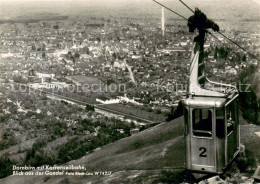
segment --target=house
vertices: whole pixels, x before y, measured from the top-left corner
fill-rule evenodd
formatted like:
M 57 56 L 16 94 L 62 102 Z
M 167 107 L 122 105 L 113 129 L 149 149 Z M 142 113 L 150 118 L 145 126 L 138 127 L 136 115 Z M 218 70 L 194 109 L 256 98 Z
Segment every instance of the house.
M 120 102 L 120 99 L 111 99 L 104 97 L 98 97 L 100 98 L 96 98 L 96 101 L 101 103 L 104 104 L 116 104 Z
M 256 59 L 252 59 L 254 60 L 249 61 L 249 64 L 256 66 L 257 66 L 258 63 Z
M 213 68 L 213 70 L 212 70 L 214 74 L 218 72 L 218 69 L 217 68 Z
M 135 129 L 131 129 L 130 132 L 131 135 L 139 133 L 139 129 L 137 128 L 133 128 Z
M 65 88 L 69 88 L 71 85 L 64 82 L 45 82 L 41 83 L 36 83 L 30 84 L 30 87 L 37 89 L 47 88 L 48 89 L 58 89 Z
M 236 69 L 231 67 L 232 66 L 229 66 L 225 67 L 226 74 L 227 73 L 235 75 L 237 74 L 237 70 Z

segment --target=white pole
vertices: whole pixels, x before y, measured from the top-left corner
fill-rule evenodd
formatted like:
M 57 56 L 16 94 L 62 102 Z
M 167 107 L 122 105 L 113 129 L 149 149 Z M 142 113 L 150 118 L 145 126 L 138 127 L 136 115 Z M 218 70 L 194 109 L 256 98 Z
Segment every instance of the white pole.
M 162 18 L 161 22 L 162 30 L 162 34 L 164 37 L 165 33 L 165 24 L 164 11 L 164 7 L 162 7 Z

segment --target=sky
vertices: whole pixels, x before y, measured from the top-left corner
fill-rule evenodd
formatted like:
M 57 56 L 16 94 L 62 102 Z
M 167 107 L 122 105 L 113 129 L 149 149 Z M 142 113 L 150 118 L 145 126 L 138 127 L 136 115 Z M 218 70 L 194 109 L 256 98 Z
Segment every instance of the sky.
M 82 1 L 83 2 L 93 2 L 93 1 L 93 0 L 0 0 L 0 4 L 2 2 L 31 2 L 29 3 L 36 2 L 63 2 L 63 3 L 76 1 L 78 2 Z M 125 1 L 130 2 L 147 1 L 147 2 L 151 1 L 152 3 L 152 0 L 94 0 L 95 1 L 98 2 L 116 2 L 120 2 L 120 3 Z M 195 3 L 206 2 L 204 1 L 215 3 L 213 2 L 222 1 L 220 0 L 185 0 L 183 1 L 189 4 L 190 3 Z M 162 3 L 165 2 L 174 1 L 178 2 L 178 0 L 156 0 Z M 259 5 L 260 5 L 260 0 L 251 0 Z M 237 0 L 232 0 L 235 1 L 239 1 Z M 249 0 L 244 0 L 247 1 L 251 1 Z M 226 0 L 229 1 L 231 0 Z
M 45 2 L 50 1 L 59 1 L 63 2 L 76 1 L 74 0 L 4 0 L 0 0 L 0 2 L 20 1 L 20 2 L 22 1 L 27 2 L 25 1 L 29 2 L 33 2 L 40 1 L 44 2 L 45 1 Z M 187 4 L 188 3 L 192 1 L 198 1 L 196 2 L 203 1 L 210 1 L 214 2 L 215 1 L 219 1 L 217 0 L 186 0 Z M 123 0 L 101 0 L 104 1 L 115 1 L 119 2 Z M 260 5 L 260 0 L 250 0 L 253 1 Z M 167 1 L 169 0 L 157 0 L 161 2 Z M 87 0 L 76 0 L 77 1 L 89 1 Z M 139 0 L 128 0 L 129 2 L 132 1 L 137 1 Z M 151 0 L 145 0 L 146 1 L 153 1 Z M 144 0 L 140 0 L 140 1 L 144 1 Z
M 252 0 L 255 2 L 260 5 L 260 0 Z
M 108 15 L 112 14 L 117 11 L 122 11 L 126 17 L 133 9 L 138 10 L 140 14 L 143 8 L 143 14 L 149 15 L 153 13 L 160 13 L 160 7 L 155 3 L 151 0 L 0 0 L 0 18 L 11 17 L 15 15 L 37 12 L 51 12 L 58 13 L 64 15 L 73 14 L 73 11 L 84 12 L 92 10 L 98 10 L 102 13 L 106 11 L 109 13 L 103 15 Z M 260 17 L 259 11 L 260 7 L 260 0 L 182 0 L 186 3 L 193 9 L 197 6 L 211 18 L 230 18 L 226 14 L 230 15 L 233 11 L 233 16 L 241 16 L 241 14 L 248 14 L 247 17 L 251 17 L 257 15 Z M 191 13 L 188 9 L 183 6 L 179 0 L 157 0 L 157 1 L 174 10 L 177 11 L 187 17 L 191 15 Z M 167 17 L 167 13 L 169 16 L 176 17 L 175 15 L 169 13 L 169 11 L 165 11 Z M 250 11 L 252 13 L 247 13 Z

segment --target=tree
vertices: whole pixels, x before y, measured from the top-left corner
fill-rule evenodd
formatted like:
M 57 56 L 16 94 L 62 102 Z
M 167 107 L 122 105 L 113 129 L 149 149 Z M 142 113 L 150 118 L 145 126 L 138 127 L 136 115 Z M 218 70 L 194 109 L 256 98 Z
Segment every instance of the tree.
M 244 61 L 245 63 L 246 59 L 246 55 L 244 55 L 242 59 L 242 61 Z
M 130 133 L 130 127 L 126 126 L 125 126 L 123 130 L 124 130 L 124 133 L 128 136 L 132 135 Z
M 90 105 L 87 104 L 85 108 L 86 111 L 95 111 L 95 110 L 94 106 Z
M 77 51 L 74 55 L 75 58 L 80 58 L 80 55 Z
M 177 184 L 182 183 L 184 178 L 185 178 L 184 173 L 185 172 L 178 172 L 180 171 L 176 172 L 175 170 L 175 172 L 163 170 L 159 176 L 155 179 L 153 183 L 168 183 Z
M 156 114 L 161 114 L 161 110 L 159 108 L 156 112 Z
M 215 48 L 214 58 L 217 59 L 218 57 L 218 47 Z
M 54 24 L 53 29 L 59 29 L 59 25 L 55 25 Z
M 100 42 L 101 42 L 101 38 L 99 37 L 97 37 L 97 41 Z
M 83 49 L 84 52 L 87 52 L 85 53 L 89 55 L 90 51 L 88 47 L 85 46 Z
M 115 60 L 117 58 L 117 54 L 114 52 L 112 55 L 112 56 Z
M 260 106 L 258 102 L 257 96 L 252 86 L 248 89 L 246 89 L 247 87 L 247 85 L 242 85 L 240 86 L 239 87 L 239 103 L 241 110 L 243 118 L 247 120 L 252 123 L 259 124 L 258 117 Z M 241 72 L 239 76 L 240 84 L 248 84 L 252 77 L 252 76 L 256 71 L 256 67 L 252 66 L 249 66 L 249 67 L 245 69 Z
M 12 168 L 14 164 L 15 163 L 8 158 L 4 157 L 5 158 L 0 158 L 0 178 L 3 178 L 12 174 Z
M 134 122 L 131 122 L 130 127 L 132 128 L 136 128 L 136 126 Z
M 34 43 L 32 46 L 32 50 L 34 50 L 35 52 L 36 48 L 35 44 Z
M 183 115 L 183 105 L 181 101 L 178 103 L 178 105 L 175 111 L 173 111 L 173 107 L 172 106 L 171 113 L 169 113 L 167 118 L 166 121 L 170 121 L 179 117 Z
M 228 55 L 228 53 L 227 49 L 226 49 L 223 47 L 221 47 L 218 51 L 220 59 L 221 58 L 226 59 Z
M 14 75 L 13 77 L 13 81 L 17 83 L 23 83 L 23 84 L 27 83 L 26 79 L 24 78 L 20 75 Z

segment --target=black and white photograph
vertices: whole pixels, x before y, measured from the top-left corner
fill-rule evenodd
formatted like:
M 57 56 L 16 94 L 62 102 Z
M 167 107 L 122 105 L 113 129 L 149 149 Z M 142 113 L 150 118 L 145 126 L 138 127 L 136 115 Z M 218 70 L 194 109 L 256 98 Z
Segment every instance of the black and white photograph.
M 260 183 L 260 0 L 0 0 L 0 184 L 7 184 L 195 184 L 253 184 Z

